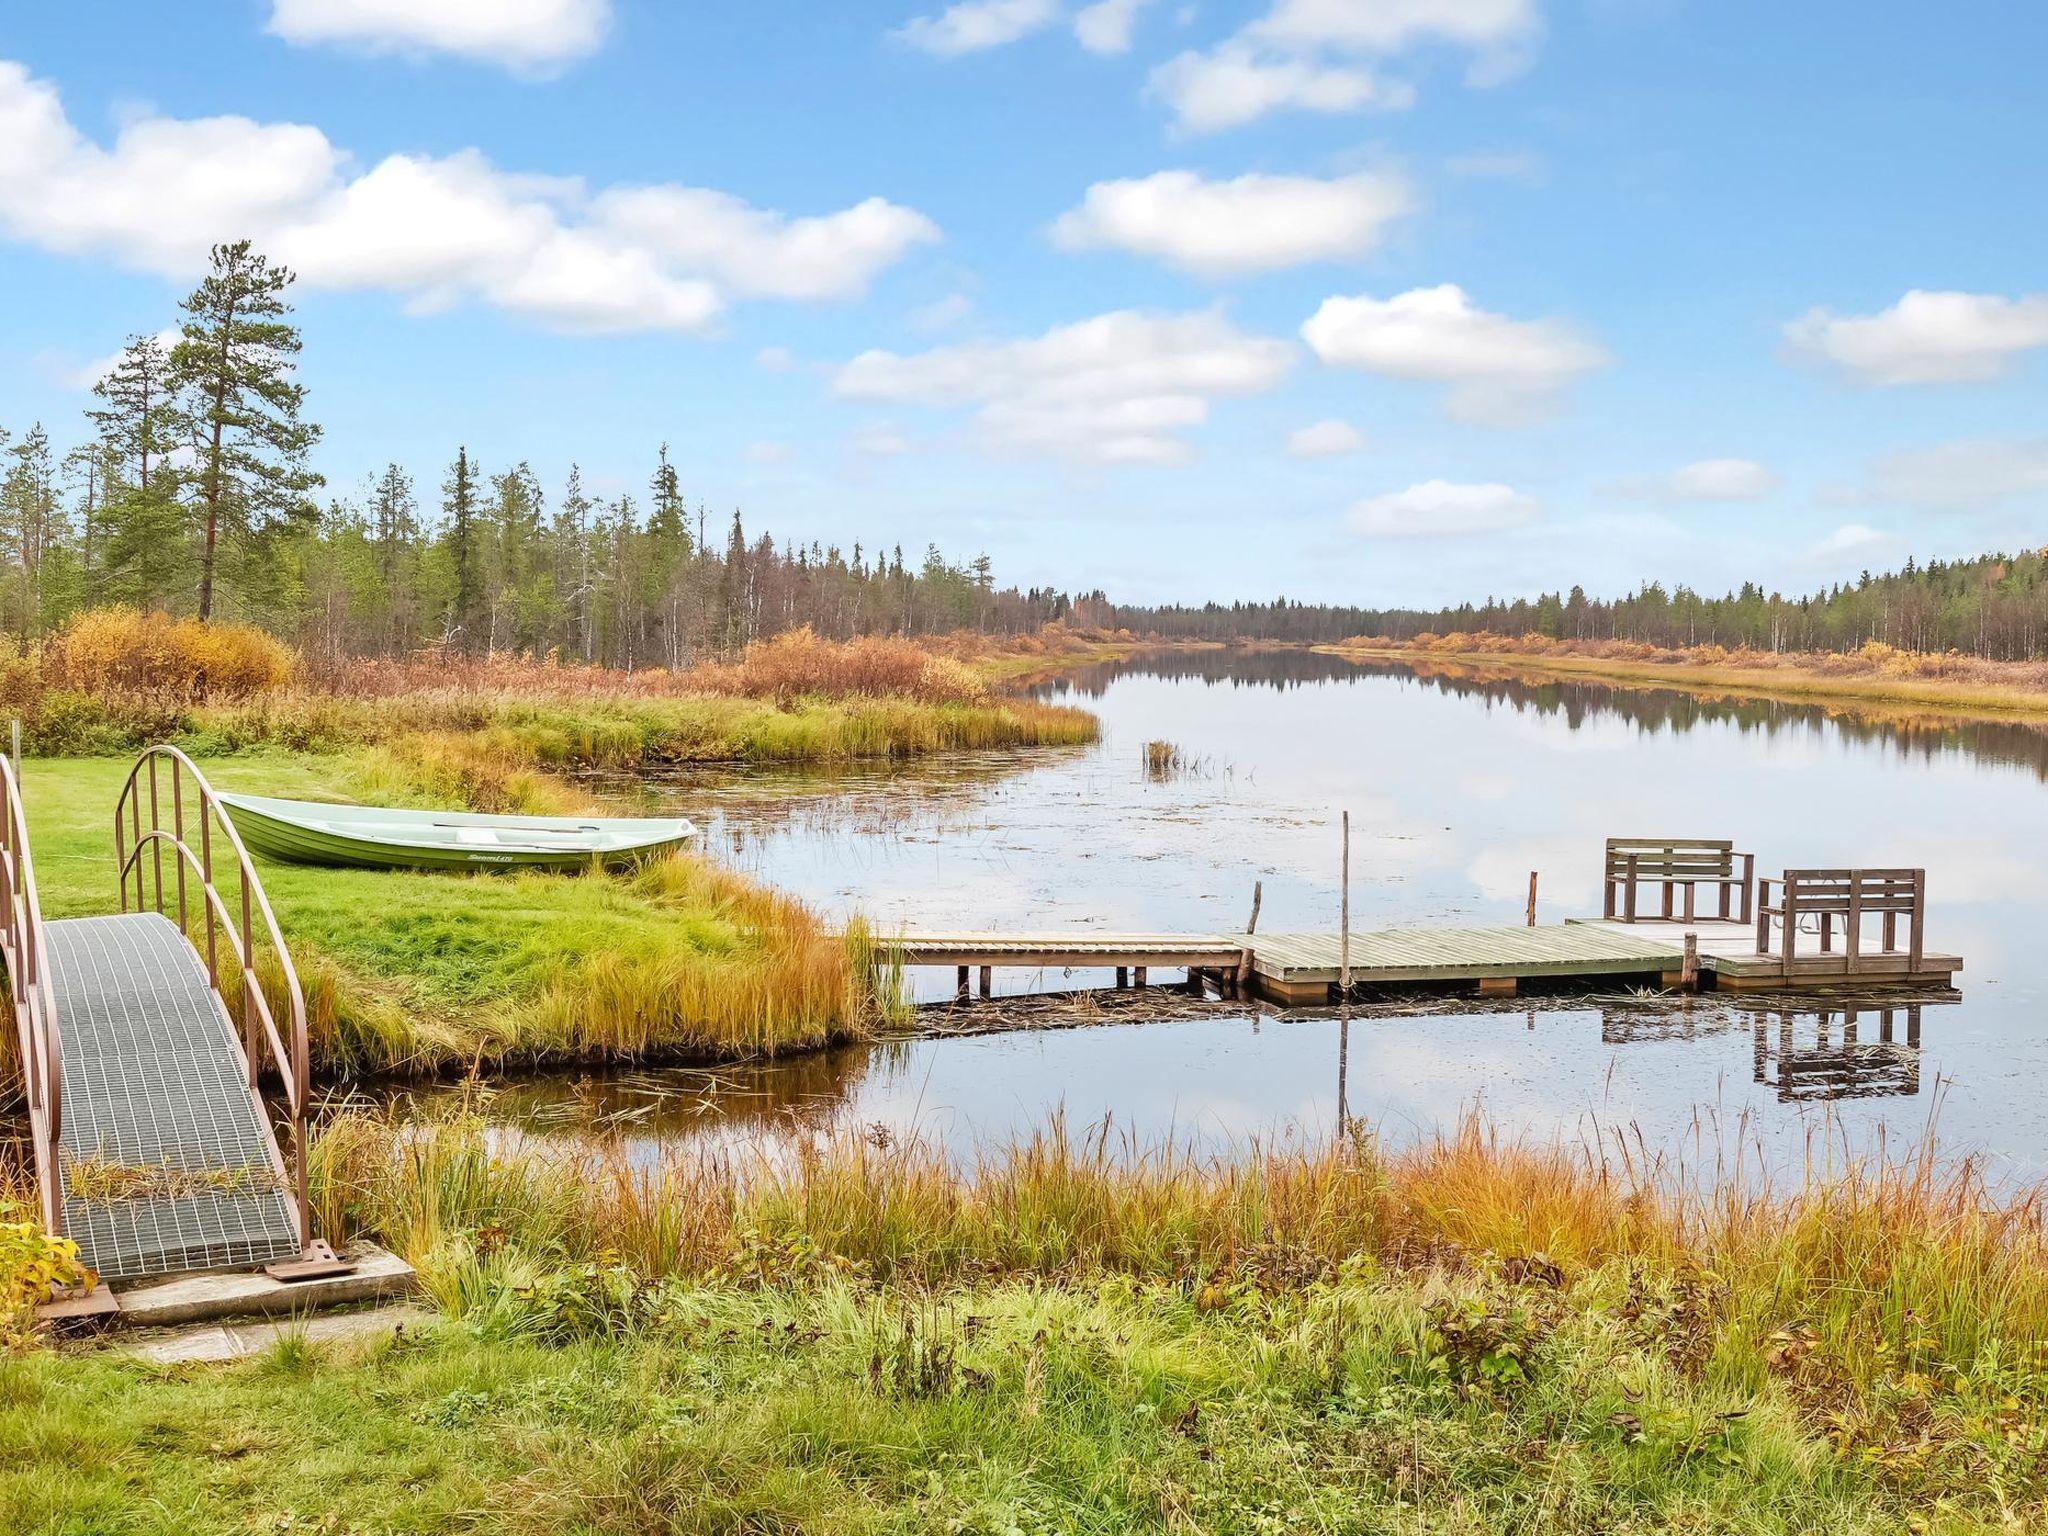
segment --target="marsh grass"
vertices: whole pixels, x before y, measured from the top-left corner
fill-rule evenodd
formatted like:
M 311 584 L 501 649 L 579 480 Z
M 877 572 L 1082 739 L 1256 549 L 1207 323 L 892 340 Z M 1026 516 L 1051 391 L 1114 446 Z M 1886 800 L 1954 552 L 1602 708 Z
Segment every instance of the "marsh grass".
M 520 1149 L 465 1116 L 405 1125 L 345 1114 L 321 1138 L 316 1193 L 325 1222 L 378 1232 L 415 1261 L 439 1303 L 488 1338 L 684 1339 L 723 1425 L 769 1410 L 785 1359 L 868 1400 L 806 1421 L 864 1459 L 879 1436 L 924 1460 L 923 1414 L 969 1420 L 998 1447 L 1022 1431 L 1039 1456 L 1122 1459 L 1132 1451 L 1130 1405 L 1162 1436 L 1144 1456 L 1176 1486 L 1147 1485 L 1143 1529 L 1354 1529 L 1369 1506 L 1415 1530 L 1851 1530 L 2031 1527 L 2048 1489 L 2048 1266 L 2036 1193 L 1992 1194 L 1978 1165 L 1929 1150 L 1815 1168 L 1781 1186 L 1739 1175 L 1708 1184 L 1625 1141 L 1601 1154 L 1504 1138 L 1475 1121 L 1401 1152 L 1358 1130 L 1333 1143 L 1242 1147 L 1222 1158 L 1060 1126 L 957 1165 L 917 1142 L 854 1134 L 775 1154 L 682 1155 L 638 1164 L 605 1138 Z M 635 1441 L 571 1470 L 544 1457 L 509 1507 L 566 1523 L 644 1496 L 653 1510 L 707 1509 L 789 1490 L 764 1471 L 725 1476 L 700 1505 L 666 1477 L 667 1451 Z M 815 1520 L 878 1507 L 830 1474 L 796 1503 Z M 769 1349 L 727 1375 L 724 1350 L 742 1336 Z M 838 1463 L 803 1459 L 805 1483 Z

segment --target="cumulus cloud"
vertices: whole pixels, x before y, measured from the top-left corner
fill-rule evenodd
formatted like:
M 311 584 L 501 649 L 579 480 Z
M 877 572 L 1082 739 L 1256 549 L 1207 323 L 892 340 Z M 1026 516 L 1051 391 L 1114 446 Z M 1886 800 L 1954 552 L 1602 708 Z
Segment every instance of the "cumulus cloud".
M 1206 277 L 1222 277 L 1366 255 L 1379 245 L 1388 226 L 1414 208 L 1414 198 L 1405 180 L 1390 173 L 1365 172 L 1327 180 L 1301 176 L 1248 175 L 1212 182 L 1190 171 L 1176 170 L 1141 178 L 1099 182 L 1089 188 L 1081 205 L 1061 216 L 1052 227 L 1055 242 L 1069 251 L 1111 247 L 1157 258 Z
M 1075 13 L 1073 27 L 1077 39 L 1084 48 L 1099 55 L 1118 55 L 1129 51 L 1137 15 L 1151 0 L 1098 0 Z
M 1300 331 L 1312 350 L 1327 365 L 1359 368 L 1389 377 L 1450 385 L 1448 408 L 1459 419 L 1497 425 L 1516 424 L 1548 411 L 1572 379 L 1607 362 L 1605 351 L 1567 322 L 1551 319 L 1520 321 L 1479 309 L 1459 286 L 1449 284 L 1412 290 L 1384 300 L 1362 295 L 1327 298 Z
M 1151 89 L 1173 109 L 1178 127 L 1188 132 L 1209 132 L 1242 125 L 1279 109 L 1348 113 L 1369 105 L 1406 106 L 1413 98 L 1406 85 L 1382 83 L 1374 68 L 1384 61 L 1428 44 L 1462 49 L 1473 55 L 1467 81 L 1482 86 L 1508 77 L 1526 65 L 1541 28 L 1535 0 L 1275 0 L 1268 12 L 1209 50 L 1185 52 L 1154 70 Z
M 1311 458 L 1343 456 L 1363 450 L 1366 438 L 1355 427 L 1344 421 L 1332 419 L 1318 422 L 1293 431 L 1288 438 L 1287 451 L 1295 457 Z
M 1171 108 L 1177 129 L 1189 134 L 1207 134 L 1242 126 L 1280 109 L 1343 115 L 1369 107 L 1398 111 L 1413 105 L 1414 91 L 1404 83 L 1384 81 L 1363 67 L 1304 58 L 1276 56 L 1235 42 L 1207 51 L 1186 51 L 1155 68 L 1148 79 L 1148 91 Z
M 1774 491 L 1780 483 L 1778 475 L 1756 461 L 1737 458 L 1719 458 L 1688 463 L 1667 475 L 1652 479 L 1624 481 L 1614 489 L 1621 495 L 1639 500 L 1704 503 L 1758 500 Z
M 1870 491 L 1877 498 L 1936 512 L 1987 510 L 2021 497 L 2039 497 L 2048 503 L 2048 440 L 1973 439 L 1890 453 L 1877 461 L 1871 475 Z
M 1873 561 L 1888 557 L 1897 550 L 1901 542 L 1896 535 L 1858 523 L 1848 523 L 1838 527 L 1809 550 L 1808 557 L 1813 563 L 1841 568 L 1856 561 Z
M 1349 518 L 1355 531 L 1372 537 L 1395 538 L 1455 537 L 1506 531 L 1533 523 L 1540 515 L 1540 504 L 1533 498 L 1501 483 L 1457 484 L 1437 479 L 1413 485 L 1407 489 L 1362 500 L 1353 507 Z
M 498 64 L 520 73 L 543 74 L 595 51 L 607 33 L 612 15 L 609 0 L 346 0 L 272 0 L 267 31 L 296 45 L 343 44 L 380 52 L 442 52 Z
M 1909 290 L 1897 303 L 1872 315 L 1842 315 L 1817 307 L 1784 328 L 1794 355 L 1831 364 L 1862 382 L 1881 386 L 1974 382 L 2000 377 L 2022 353 L 2048 346 L 2048 294 L 2009 298 L 1994 294 Z
M 877 350 L 863 353 L 838 369 L 834 390 L 847 399 L 972 409 L 981 439 L 993 450 L 1098 463 L 1178 461 L 1190 452 L 1185 434 L 1206 422 L 1213 400 L 1272 389 L 1290 368 L 1294 351 L 1285 341 L 1245 334 L 1212 310 L 1179 315 L 1118 311 L 1049 330 L 1038 338 L 947 346 L 909 355 Z
M 362 171 L 317 128 L 228 117 L 188 120 L 146 116 L 129 123 L 103 148 L 72 125 L 54 88 L 13 62 L 0 61 L 0 225 L 14 238 L 63 253 L 102 253 L 142 270 L 182 279 L 203 268 L 211 242 L 246 235 L 314 287 L 388 289 L 423 311 L 477 300 L 569 330 L 700 329 L 735 295 L 820 300 L 853 295 L 914 246 L 938 237 L 935 227 L 916 211 L 873 198 L 831 215 L 793 218 L 712 190 L 671 185 L 587 190 L 579 180 L 507 173 L 474 149 L 441 156 L 395 154 Z
M 961 0 L 936 14 L 913 18 L 893 34 L 897 39 L 923 51 L 945 58 L 1004 46 L 1053 24 L 1060 16 L 1059 0 Z

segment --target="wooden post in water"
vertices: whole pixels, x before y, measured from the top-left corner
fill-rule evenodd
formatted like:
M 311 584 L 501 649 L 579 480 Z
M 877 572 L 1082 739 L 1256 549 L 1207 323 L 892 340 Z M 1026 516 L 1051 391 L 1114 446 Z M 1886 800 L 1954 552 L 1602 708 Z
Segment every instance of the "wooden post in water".
M 1125 989 L 1129 983 L 1127 966 L 1117 966 L 1115 970 L 1115 984 L 1118 989 Z
M 1530 871 L 1526 912 L 1526 925 L 1530 927 L 1536 926 L 1538 871 Z
M 1254 893 L 1250 916 L 1247 923 L 1246 932 L 1247 936 L 1252 936 L 1255 932 L 1262 902 L 1262 880 L 1255 880 Z
M 1350 833 L 1349 814 L 1347 810 L 1342 813 L 1341 893 L 1340 902 L 1340 992 L 1347 1000 L 1351 992 L 1352 979 L 1351 966 L 1349 881 L 1350 863 Z
M 986 999 L 992 995 L 992 973 L 993 967 L 989 965 L 984 965 L 979 968 L 979 994 L 981 998 Z
M 1133 972 L 1133 983 L 1136 988 L 1141 989 L 1147 987 L 1147 968 L 1143 966 L 1136 966 Z
M 1689 931 L 1685 933 L 1681 974 L 1681 984 L 1686 990 L 1694 991 L 1698 990 L 1698 944 L 1696 932 Z
M 968 1001 L 970 996 L 969 973 L 969 967 L 961 964 L 957 969 L 956 1000 L 962 1002 Z

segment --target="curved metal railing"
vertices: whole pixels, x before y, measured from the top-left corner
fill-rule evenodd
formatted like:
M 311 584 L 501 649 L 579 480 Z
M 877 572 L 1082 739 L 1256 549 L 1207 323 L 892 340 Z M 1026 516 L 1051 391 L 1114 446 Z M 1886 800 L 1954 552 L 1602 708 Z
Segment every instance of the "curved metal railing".
M 52 1234 L 60 1232 L 61 1202 L 56 1175 L 56 1149 L 61 1123 L 61 1062 L 56 1002 L 50 980 L 35 876 L 16 761 L 0 755 L 0 881 L 0 952 L 4 952 L 39 1186 L 43 1196 L 45 1225 Z
M 232 1019 L 221 984 L 221 947 L 223 938 L 239 973 L 241 1049 L 250 1091 L 260 1115 L 265 1114 L 258 1090 L 265 1059 L 276 1067 L 290 1121 L 289 1169 L 280 1158 L 277 1171 L 293 1191 L 300 1246 L 310 1243 L 306 1124 L 310 1091 L 309 1045 L 303 990 L 254 866 L 219 798 L 197 766 L 178 748 L 161 744 L 147 749 L 134 764 L 117 801 L 114 827 L 122 910 L 154 910 L 173 919 L 200 952 L 213 991 Z M 287 1018 L 282 1032 L 258 975 L 255 939 L 267 942 L 281 976 Z M 231 910 L 215 880 L 216 829 L 236 867 L 240 910 Z M 189 877 L 197 875 L 196 908 L 204 927 L 203 947 L 193 935 L 194 900 Z

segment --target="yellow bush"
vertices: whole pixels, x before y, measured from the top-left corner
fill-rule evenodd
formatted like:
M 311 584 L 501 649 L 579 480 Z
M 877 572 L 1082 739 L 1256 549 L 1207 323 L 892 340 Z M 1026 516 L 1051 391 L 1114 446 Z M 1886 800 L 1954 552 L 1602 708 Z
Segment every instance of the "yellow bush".
M 108 607 L 79 613 L 50 643 L 45 657 L 47 682 L 101 699 L 121 699 L 161 706 L 194 703 L 212 699 L 243 699 L 279 688 L 291 678 L 297 659 L 290 648 L 254 626 L 172 619 L 160 612 L 145 612 L 129 607 Z
M 79 1262 L 75 1243 L 48 1235 L 32 1214 L 0 1194 L 0 1349 L 24 1346 L 33 1336 L 34 1310 L 59 1287 L 88 1282 L 91 1277 Z

